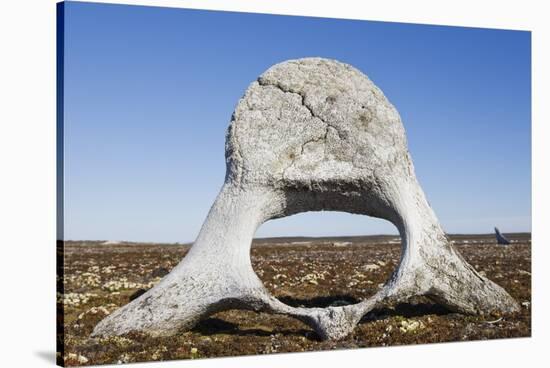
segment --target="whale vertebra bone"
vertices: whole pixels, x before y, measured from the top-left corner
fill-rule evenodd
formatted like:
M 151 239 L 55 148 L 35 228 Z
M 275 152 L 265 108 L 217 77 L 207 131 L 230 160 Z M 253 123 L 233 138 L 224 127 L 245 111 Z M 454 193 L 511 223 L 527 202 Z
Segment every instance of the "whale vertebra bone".
M 446 236 L 417 181 L 399 114 L 382 92 L 360 71 L 345 63 L 319 58 L 307 58 L 287 61 L 273 66 L 250 85 L 234 111 L 226 138 L 226 156 L 227 168 L 225 182 L 188 254 L 159 284 L 104 319 L 95 327 L 92 336 L 119 335 L 132 331 L 142 331 L 154 335 L 169 335 L 192 327 L 200 320 L 216 312 L 236 308 L 284 314 L 297 318 L 310 326 L 324 339 L 339 339 L 349 334 L 364 314 L 385 302 L 404 302 L 414 296 L 426 296 L 452 310 L 465 313 L 515 312 L 519 306 L 506 291 L 480 274 L 457 253 Z M 256 229 L 266 221 L 302 212 L 322 210 L 341 211 L 387 219 L 398 228 L 402 241 L 401 259 L 397 269 L 383 287 L 373 296 L 356 304 L 323 308 L 297 308 L 289 306 L 271 296 L 253 270 L 250 259 L 250 245 Z

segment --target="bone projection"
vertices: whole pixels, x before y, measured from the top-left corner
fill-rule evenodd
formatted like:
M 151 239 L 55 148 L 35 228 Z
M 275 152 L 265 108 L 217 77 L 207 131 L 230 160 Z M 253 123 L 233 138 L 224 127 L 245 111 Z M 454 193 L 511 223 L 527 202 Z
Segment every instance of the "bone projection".
M 159 284 L 106 318 L 95 327 L 92 336 L 119 335 L 132 331 L 142 331 L 154 335 L 169 335 L 191 328 L 200 320 L 216 312 L 236 308 L 289 315 L 309 325 L 324 339 L 339 339 L 349 334 L 364 314 L 387 302 L 405 302 L 412 296 L 426 296 L 452 310 L 465 313 L 514 312 L 519 306 L 506 291 L 477 272 L 452 247 L 417 181 L 399 114 L 382 92 L 360 71 L 344 63 L 318 57 L 287 61 L 273 66 L 250 85 L 234 111 L 226 138 L 226 156 L 227 168 L 225 182 L 188 254 Z M 297 308 L 286 305 L 270 295 L 253 270 L 250 259 L 251 242 L 257 228 L 266 221 L 302 212 L 323 210 L 342 211 L 387 219 L 398 228 L 402 241 L 401 259 L 397 269 L 383 287 L 373 296 L 356 304 L 323 308 Z

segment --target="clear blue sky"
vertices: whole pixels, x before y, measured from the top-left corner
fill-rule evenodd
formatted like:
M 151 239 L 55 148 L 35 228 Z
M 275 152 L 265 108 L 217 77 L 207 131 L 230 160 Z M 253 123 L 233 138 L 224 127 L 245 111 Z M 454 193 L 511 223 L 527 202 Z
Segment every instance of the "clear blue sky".
M 99 239 L 178 242 L 193 241 L 225 178 L 224 136 L 234 106 L 249 84 L 270 65 L 289 59 L 318 56 L 340 60 L 358 67 L 379 86 L 401 114 L 417 174 L 431 204 L 448 233 L 489 233 L 496 224 L 503 232 L 531 231 L 531 35 L 527 32 L 343 20 L 84 3 L 66 3 L 65 20 L 65 239 Z M 324 212 L 302 214 L 268 222 L 260 228 L 256 236 L 325 235 L 348 235 L 397 233 L 389 222 L 356 215 Z

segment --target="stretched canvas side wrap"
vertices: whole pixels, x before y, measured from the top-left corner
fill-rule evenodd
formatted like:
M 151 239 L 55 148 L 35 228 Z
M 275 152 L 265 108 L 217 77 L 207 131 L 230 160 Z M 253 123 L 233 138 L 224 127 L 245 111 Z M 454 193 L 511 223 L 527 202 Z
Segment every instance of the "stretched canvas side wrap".
M 526 337 L 531 334 L 531 32 L 459 27 L 127 5 L 68 2 L 57 3 L 57 364 L 75 366 L 171 360 Z

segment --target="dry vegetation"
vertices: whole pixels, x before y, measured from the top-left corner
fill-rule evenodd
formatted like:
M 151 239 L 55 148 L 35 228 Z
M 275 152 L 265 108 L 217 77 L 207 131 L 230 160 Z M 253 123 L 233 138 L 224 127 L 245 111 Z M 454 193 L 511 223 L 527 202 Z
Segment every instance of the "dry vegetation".
M 155 283 L 182 259 L 189 247 L 182 245 L 143 244 L 104 244 L 100 242 L 64 242 L 64 271 L 58 278 L 58 286 L 65 292 L 58 295 L 58 322 L 63 331 L 58 336 L 60 351 L 57 361 L 68 366 L 160 360 L 336 349 L 531 336 L 531 250 L 530 235 L 517 235 L 510 247 L 497 246 L 492 238 L 484 236 L 463 236 L 454 238 L 457 248 L 476 269 L 503 287 L 522 305 L 520 313 L 504 316 L 468 316 L 452 313 L 422 297 L 403 304 L 375 310 L 368 314 L 350 336 L 341 341 L 320 341 L 313 331 L 298 321 L 284 316 L 233 310 L 219 313 L 202 322 L 192 330 L 169 338 L 153 338 L 137 333 L 112 338 L 90 339 L 89 334 L 98 321 Z M 384 237 L 344 239 L 293 239 L 264 241 L 254 245 L 251 252 L 254 269 L 270 292 L 287 304 L 310 307 L 352 303 L 374 294 L 395 268 L 399 259 L 400 248 L 395 239 Z

